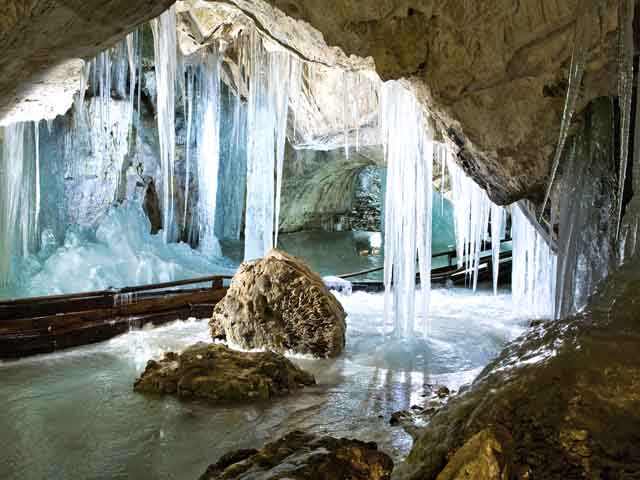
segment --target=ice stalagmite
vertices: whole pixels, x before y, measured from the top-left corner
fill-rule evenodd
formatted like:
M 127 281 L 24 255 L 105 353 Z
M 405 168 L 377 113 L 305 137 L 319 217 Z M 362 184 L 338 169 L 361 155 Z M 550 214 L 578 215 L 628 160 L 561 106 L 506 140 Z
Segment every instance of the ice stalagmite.
M 422 291 L 423 311 L 422 325 L 417 331 L 426 331 L 429 295 L 430 278 L 431 244 L 431 184 L 433 153 L 433 139 L 427 137 L 427 127 L 424 120 L 425 112 L 413 94 L 399 82 L 391 81 L 384 84 L 381 105 L 382 132 L 387 166 L 385 213 L 385 269 L 384 273 L 385 295 L 385 317 L 388 327 L 393 319 L 393 331 L 395 336 L 406 338 L 413 336 L 416 330 L 415 306 L 416 258 L 418 254 L 421 276 L 424 282 Z
M 265 40 L 254 30 L 245 38 L 244 65 L 248 78 L 249 88 L 247 127 L 247 195 L 245 237 L 245 260 L 263 257 L 274 246 L 274 231 L 277 227 L 275 223 L 276 178 L 282 178 L 282 173 L 278 173 L 277 168 L 282 170 L 288 107 L 288 81 L 290 73 L 290 53 L 280 50 L 270 50 L 265 44 Z
M 217 198 L 220 151 L 220 59 L 216 51 L 205 54 L 200 69 L 200 93 L 199 100 L 202 113 L 196 127 L 198 147 L 198 214 L 200 230 L 200 247 L 206 254 L 215 255 L 221 255 L 220 245 L 215 233 L 216 206 Z
M 157 112 L 162 178 L 163 239 L 167 242 L 176 239 L 174 192 L 175 136 L 175 91 L 177 79 L 177 53 L 176 14 L 175 7 L 172 7 L 159 17 L 150 22 L 154 38 L 154 45 L 157 92 Z
M 549 246 L 535 228 L 522 210 L 523 206 L 515 203 L 511 208 L 512 222 L 513 265 L 512 270 L 512 292 L 515 308 L 536 318 L 552 319 L 554 315 L 556 270 L 557 260 Z

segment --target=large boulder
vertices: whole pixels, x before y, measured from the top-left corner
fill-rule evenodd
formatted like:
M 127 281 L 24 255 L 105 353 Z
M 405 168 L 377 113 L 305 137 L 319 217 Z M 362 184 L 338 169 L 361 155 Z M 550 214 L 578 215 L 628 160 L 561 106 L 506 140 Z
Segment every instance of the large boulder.
M 301 369 L 281 355 L 273 352 L 254 353 L 234 351 L 223 345 L 200 342 L 188 348 L 180 354 L 168 352 L 161 361 L 150 360 L 142 376 L 135 381 L 134 391 L 148 393 L 174 394 L 182 398 L 201 398 L 217 403 L 252 400 L 266 400 L 273 397 L 286 395 L 303 387 L 315 384 L 314 376 Z
M 394 463 L 389 456 L 377 450 L 376 443 L 367 443 L 355 440 L 320 437 L 312 434 L 300 432 L 292 432 L 278 441 L 268 444 L 260 450 L 242 450 L 225 455 L 215 464 L 210 466 L 200 480 L 262 479 L 317 480 L 389 480 Z
M 234 277 L 226 297 L 216 306 L 210 325 L 214 339 L 225 339 L 246 349 L 266 348 L 283 353 L 289 351 L 321 357 L 337 357 L 345 347 L 346 315 L 341 305 L 325 286 L 321 278 L 299 259 L 274 249 L 263 259 L 243 263 Z
M 429 420 L 429 424 L 416 441 L 409 456 L 393 473 L 394 480 L 438 480 L 462 478 L 604 479 L 640 478 L 640 357 L 637 353 L 640 340 L 640 323 L 638 319 L 638 292 L 640 288 L 640 263 L 636 260 L 613 274 L 602 284 L 586 309 L 576 316 L 538 325 L 511 344 L 484 371 L 469 389 L 455 396 Z M 466 471 L 475 472 L 491 471 L 493 476 L 460 476 Z

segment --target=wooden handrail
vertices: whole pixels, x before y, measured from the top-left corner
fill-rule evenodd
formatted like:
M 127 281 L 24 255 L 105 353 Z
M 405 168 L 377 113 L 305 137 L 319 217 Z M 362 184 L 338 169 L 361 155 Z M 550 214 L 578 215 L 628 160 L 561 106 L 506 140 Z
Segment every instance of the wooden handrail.
M 30 297 L 0 301 L 0 306 L 16 305 L 37 302 L 51 302 L 88 299 L 114 296 L 120 294 L 143 292 L 201 283 L 221 281 L 232 278 L 232 276 L 224 275 L 216 275 L 204 277 L 154 284 L 97 291 L 36 297 Z

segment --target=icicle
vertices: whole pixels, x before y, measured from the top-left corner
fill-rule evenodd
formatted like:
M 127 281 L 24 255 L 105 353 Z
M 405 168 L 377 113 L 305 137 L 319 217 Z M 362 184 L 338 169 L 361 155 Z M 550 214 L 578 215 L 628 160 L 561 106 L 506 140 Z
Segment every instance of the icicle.
M 192 68 L 188 68 L 187 72 L 186 97 L 185 102 L 185 110 L 187 117 L 186 145 L 185 162 L 185 196 L 184 205 L 183 226 L 186 230 L 187 224 L 187 217 L 189 201 L 190 183 L 191 181 L 190 176 L 191 166 L 190 168 L 192 134 L 193 112 L 194 104 L 193 100 L 194 88 L 194 74 Z
M 555 153 L 550 177 L 540 213 L 541 218 L 548 202 L 569 132 L 573 116 L 575 112 L 585 68 L 588 56 L 593 27 L 593 19 L 598 17 L 593 10 L 595 2 L 588 0 L 581 0 L 578 5 L 572 55 L 566 97 L 561 123 L 558 142 Z
M 0 160 L 0 219 L 0 288 L 7 286 L 11 280 L 13 258 L 25 257 L 37 249 L 37 238 L 39 207 L 39 153 L 37 127 L 36 123 L 18 123 L 5 126 L 2 153 Z
M 424 112 L 414 96 L 398 82 L 392 81 L 384 84 L 380 113 L 383 123 L 383 141 L 387 163 L 387 181 L 385 207 L 385 319 L 388 326 L 392 317 L 394 335 L 405 338 L 412 336 L 415 330 L 415 300 L 416 256 L 417 252 L 421 276 L 423 280 L 422 305 L 423 324 L 421 330 L 426 331 L 428 310 L 431 249 L 431 184 L 433 153 L 432 139 L 425 137 L 427 129 L 423 119 Z
M 275 188 L 280 186 L 282 176 L 281 169 L 283 164 L 285 135 L 288 106 L 288 80 L 290 72 L 290 53 L 281 51 L 268 51 L 263 43 L 263 39 L 253 30 L 246 41 L 248 50 L 245 54 L 245 69 L 249 77 L 249 88 L 247 133 L 248 137 L 247 158 L 247 198 L 245 232 L 245 260 L 263 257 L 274 246 L 275 210 L 276 199 L 280 197 Z M 273 176 L 281 178 L 276 185 Z
M 157 110 L 162 177 L 163 238 L 166 243 L 175 239 L 174 198 L 175 130 L 175 96 L 177 67 L 176 10 L 174 6 L 157 18 L 151 21 L 151 26 L 154 38 L 154 45 L 157 92 Z
M 217 198 L 220 151 L 220 59 L 216 50 L 214 53 L 207 53 L 201 66 L 201 92 L 199 101 L 203 110 L 201 120 L 198 125 L 198 197 L 198 210 L 200 226 L 200 248 L 209 255 L 221 255 L 220 245 L 215 233 L 216 206 Z
M 504 214 L 504 209 L 494 204 L 491 207 L 491 234 L 492 256 L 493 289 L 495 295 L 497 296 L 499 275 L 500 259 L 500 251 L 502 235 Z
M 618 94 L 621 114 L 620 125 L 620 163 L 618 175 L 617 219 L 616 240 L 619 239 L 622 213 L 623 199 L 628 159 L 629 142 L 631 119 L 631 112 L 633 88 L 633 71 L 634 37 L 633 27 L 635 0 L 620 0 L 618 11 L 618 23 L 619 27 L 618 40 Z
M 552 319 L 554 314 L 556 273 L 557 260 L 549 247 L 523 212 L 521 204 L 514 204 L 512 208 L 512 239 L 513 251 L 512 292 L 514 304 L 517 309 L 536 318 Z
M 471 178 L 467 177 L 463 171 L 455 162 L 451 155 L 447 154 L 447 163 L 452 191 L 452 199 L 455 209 L 456 248 L 459 268 L 465 267 L 467 276 L 471 279 L 473 289 L 477 289 L 477 282 L 484 242 L 488 236 L 490 212 L 494 206 L 485 191 L 480 188 Z M 499 239 L 495 240 L 499 243 Z

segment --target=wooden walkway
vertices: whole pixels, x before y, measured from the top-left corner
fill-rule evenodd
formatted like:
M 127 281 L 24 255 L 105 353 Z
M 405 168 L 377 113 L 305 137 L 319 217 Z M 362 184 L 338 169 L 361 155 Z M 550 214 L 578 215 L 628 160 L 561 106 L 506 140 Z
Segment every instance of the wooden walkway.
M 223 282 L 230 276 L 209 276 L 198 278 L 143 286 L 73 294 L 26 298 L 0 302 L 0 359 L 18 358 L 41 353 L 48 353 L 64 349 L 103 341 L 127 332 L 132 328 L 140 328 L 148 324 L 157 325 L 189 317 L 210 318 L 214 307 L 227 294 Z M 437 258 L 446 256 L 448 265 L 433 269 L 431 273 L 431 283 L 462 285 L 468 284 L 470 271 L 457 267 L 455 250 L 433 256 Z M 379 292 L 385 289 L 382 281 L 352 281 L 353 291 Z M 493 275 L 491 256 L 482 258 L 478 281 L 491 281 Z M 503 281 L 510 279 L 511 263 L 511 252 L 501 252 L 500 277 Z M 383 266 L 374 269 L 341 275 L 346 280 L 383 270 Z M 421 282 L 418 274 L 415 282 Z
M 28 298 L 0 302 L 0 358 L 17 358 L 42 353 L 48 353 L 72 347 L 99 342 L 127 332 L 132 328 L 140 328 L 148 324 L 157 325 L 190 317 L 205 318 L 211 316 L 213 308 L 226 294 L 221 275 L 136 287 L 75 294 Z M 190 286 L 194 288 L 177 289 Z

